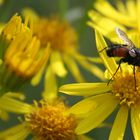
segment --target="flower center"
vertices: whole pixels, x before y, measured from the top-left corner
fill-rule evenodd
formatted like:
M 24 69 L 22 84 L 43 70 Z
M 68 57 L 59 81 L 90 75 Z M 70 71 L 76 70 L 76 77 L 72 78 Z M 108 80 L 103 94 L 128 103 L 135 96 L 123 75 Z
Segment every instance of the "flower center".
M 32 132 L 35 136 L 36 137 L 40 140 L 74 140 L 75 138 L 75 136 L 74 131 L 76 126 L 76 122 L 74 116 L 66 116 L 65 117 L 64 112 L 66 109 L 65 105 L 61 102 L 60 102 L 56 104 L 58 105 L 49 105 L 45 103 L 41 104 L 41 107 L 37 107 L 34 112 L 25 116 L 25 121 L 29 123 L 29 126 Z
M 119 72 L 117 73 L 113 82 L 112 89 L 113 94 L 120 100 L 120 104 L 127 104 L 129 107 L 136 104 L 140 101 L 140 72 L 136 71 L 135 74 L 131 71 L 131 72 L 126 71 L 124 72 Z
M 73 47 L 77 46 L 77 36 L 74 30 L 67 22 L 63 22 L 57 19 L 58 18 L 53 18 L 51 19 L 41 19 L 36 22 L 35 23 L 33 26 L 33 31 L 36 36 L 40 39 L 41 43 L 42 46 L 46 46 L 47 43 L 50 43 L 52 48 L 56 50 L 62 51 L 69 51 L 70 48 L 75 48 Z

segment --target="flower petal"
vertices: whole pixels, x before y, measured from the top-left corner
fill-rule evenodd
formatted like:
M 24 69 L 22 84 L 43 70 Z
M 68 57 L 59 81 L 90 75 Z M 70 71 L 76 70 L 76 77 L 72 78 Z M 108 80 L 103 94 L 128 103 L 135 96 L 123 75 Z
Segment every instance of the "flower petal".
M 41 80 L 44 70 L 46 66 L 51 52 L 50 47 L 50 43 L 48 43 L 46 47 L 47 47 L 46 52 L 47 58 L 46 59 L 46 63 L 44 63 L 44 65 L 42 67 L 32 79 L 31 82 L 32 85 L 34 86 L 38 84 L 39 84 L 39 83 Z
M 92 109 L 96 108 L 97 105 L 98 104 L 94 101 L 95 97 L 90 97 L 85 99 L 84 99 L 73 105 L 73 106 L 68 109 L 67 113 L 70 113 L 76 115 L 76 116 L 81 118 L 83 116 L 87 115 L 88 112 Z
M 107 56 L 105 51 L 104 51 L 100 52 L 102 49 L 103 50 L 106 46 L 107 48 L 107 44 L 106 44 L 104 39 L 102 35 L 97 31 L 95 32 L 96 38 L 96 43 L 98 51 L 99 51 L 100 53 L 99 52 L 100 56 L 102 59 L 106 67 L 112 75 L 114 74 L 117 68 L 117 65 L 114 59 L 115 58 L 111 58 Z
M 97 1 L 94 6 L 97 11 L 98 11 L 102 14 L 104 15 L 102 16 L 107 16 L 108 18 L 112 18 L 112 19 L 117 21 L 121 24 L 126 25 L 131 27 L 135 27 L 133 26 L 136 25 L 135 20 L 134 22 L 133 18 L 129 17 L 131 16 L 127 14 L 124 14 L 115 9 L 108 1 L 104 1 L 100 2 Z M 102 6 L 105 8 L 101 8 L 101 4 Z
M 119 140 L 123 140 L 125 130 L 128 117 L 128 108 L 126 106 L 122 106 L 119 111 L 116 118 L 111 131 L 109 138 L 109 140 L 115 140 L 113 139 Z
M 95 128 L 100 124 L 113 112 L 116 107 L 118 103 L 118 102 L 115 97 L 111 94 L 104 94 L 101 96 L 100 94 L 99 98 L 95 98 L 95 102 L 99 103 L 99 106 L 94 110 L 90 112 L 90 114 L 84 119 L 80 121 L 75 131 L 76 133 L 76 134 L 80 135 L 78 134 L 83 134 L 90 131 L 91 130 Z
M 64 60 L 67 66 L 74 77 L 78 82 L 85 82 L 85 80 L 82 75 L 78 67 L 78 66 L 73 58 L 65 55 L 64 58 Z
M 137 2 L 134 2 L 136 1 L 130 0 L 126 2 L 127 11 L 129 15 L 135 19 L 137 19 L 136 8 L 136 4 L 137 6 L 139 5 L 135 3 Z M 136 25 L 133 26 L 136 27 Z M 139 4 L 139 1 L 137 1 L 138 2 Z
M 18 113 L 26 113 L 30 112 L 30 111 L 32 108 L 30 105 L 14 99 L 4 96 L 0 98 L 0 108 L 7 111 Z
M 56 100 L 57 94 L 57 86 L 55 74 L 54 74 L 52 69 L 50 65 L 47 69 L 47 71 L 45 77 L 45 82 L 43 96 L 45 100 L 46 98 L 48 102 L 52 102 L 55 98 Z
M 68 84 L 61 87 L 60 87 L 59 91 L 65 93 L 69 95 L 85 96 L 88 96 L 98 94 L 107 92 L 111 90 L 111 84 L 107 85 L 107 83 L 78 83 L 80 84 L 76 83 L 78 84 Z
M 4 121 L 5 121 L 9 120 L 9 116 L 8 112 L 7 112 L 4 110 L 0 109 L 0 119 Z
M 90 10 L 88 14 L 92 21 L 90 21 L 89 20 L 88 25 L 97 30 L 101 33 L 108 38 L 112 40 L 112 38 L 116 38 L 117 36 L 116 31 L 115 33 L 115 28 L 117 27 L 123 30 L 123 31 L 127 31 L 126 30 L 124 26 L 109 18 L 103 16 L 96 11 L 94 10 Z
M 138 106 L 133 106 L 131 110 L 131 124 L 133 132 L 133 133 L 135 140 L 140 140 L 140 109 L 139 108 L 140 104 L 136 105 Z
M 89 137 L 85 135 L 78 135 L 77 138 L 77 140 L 94 140 L 94 139 Z
M 3 140 L 1 139 L 6 140 L 4 139 L 9 140 L 20 140 L 18 139 L 22 140 L 27 139 L 25 138 L 29 135 L 30 131 L 26 126 L 25 123 L 21 123 L 23 124 L 17 125 L 2 132 L 0 132 L 0 139 Z
M 80 59 L 83 58 L 82 56 L 78 55 L 78 52 L 76 56 L 75 54 L 75 58 L 79 63 L 80 65 L 90 72 L 94 75 L 101 79 L 102 81 L 105 80 L 104 75 L 104 73 L 100 68 L 93 64 L 91 64 L 85 59 Z
M 67 71 L 64 66 L 62 59 L 62 57 L 59 52 L 55 51 L 53 52 L 52 52 L 51 56 L 50 60 L 51 58 L 50 62 L 51 60 L 51 65 L 53 70 L 58 76 L 62 77 L 66 76 L 67 72 Z

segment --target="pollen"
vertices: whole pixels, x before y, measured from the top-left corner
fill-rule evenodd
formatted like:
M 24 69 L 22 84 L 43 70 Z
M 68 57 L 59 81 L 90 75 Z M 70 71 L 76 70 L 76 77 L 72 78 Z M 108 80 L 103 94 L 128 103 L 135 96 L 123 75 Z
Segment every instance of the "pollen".
M 32 133 L 37 139 L 42 140 L 75 140 L 75 135 L 74 131 L 76 126 L 76 121 L 74 116 L 70 115 L 68 116 L 64 115 L 64 111 L 65 112 L 67 108 L 64 104 L 65 103 L 60 102 L 56 104 L 52 105 L 47 104 L 46 102 L 42 102 L 40 106 L 40 108 L 38 104 L 35 110 L 31 113 L 25 116 L 25 119 L 26 121 L 29 125 L 29 127 Z
M 77 35 L 75 31 L 72 26 L 68 23 L 64 21 L 62 21 L 57 18 L 51 18 L 49 19 L 45 18 L 41 18 L 41 19 L 34 23 L 33 26 L 33 33 L 40 39 L 42 47 L 43 46 L 47 46 L 45 45 L 49 42 L 51 45 L 52 49 L 62 51 L 60 52 L 68 51 L 72 48 L 76 48 L 74 47 L 77 46 Z
M 117 73 L 114 80 L 112 84 L 112 92 L 120 101 L 120 105 L 125 104 L 129 107 L 135 105 L 139 102 L 140 102 L 140 72 L 138 71 L 135 72 L 135 76 L 133 71 L 130 72 L 128 71 L 123 72 L 121 71 Z

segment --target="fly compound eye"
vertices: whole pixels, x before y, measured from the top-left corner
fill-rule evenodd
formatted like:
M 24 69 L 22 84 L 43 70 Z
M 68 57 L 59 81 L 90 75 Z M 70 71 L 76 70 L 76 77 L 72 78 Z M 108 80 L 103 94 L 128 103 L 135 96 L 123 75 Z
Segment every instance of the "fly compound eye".
M 132 57 L 136 57 L 136 53 L 134 49 L 131 49 L 129 52 L 130 56 Z

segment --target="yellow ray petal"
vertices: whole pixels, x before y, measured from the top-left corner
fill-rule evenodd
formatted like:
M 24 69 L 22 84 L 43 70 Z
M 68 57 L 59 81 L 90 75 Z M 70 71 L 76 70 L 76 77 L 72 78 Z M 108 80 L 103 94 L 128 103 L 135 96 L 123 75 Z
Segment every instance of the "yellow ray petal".
M 22 12 L 22 14 L 24 17 L 28 17 L 30 21 L 31 20 L 35 21 L 39 20 L 39 18 L 37 14 L 33 9 L 29 8 L 24 8 Z
M 91 62 L 98 63 L 98 64 L 102 64 L 103 63 L 101 58 L 99 57 L 85 57 L 82 59 L 85 59 Z
M 77 135 L 77 140 L 94 140 L 94 139 L 89 137 L 85 135 L 79 135 L 78 137 Z
M 48 43 L 46 47 L 48 48 L 46 49 L 47 51 L 46 50 L 47 54 L 46 54 L 48 58 L 47 59 L 45 64 L 44 62 L 44 64 L 37 74 L 32 78 L 31 83 L 33 86 L 37 85 L 40 81 L 42 77 L 44 70 L 46 66 L 51 52 L 50 48 L 50 44 Z
M 57 86 L 55 74 L 54 74 L 52 69 L 50 65 L 47 69 L 45 77 L 45 81 L 44 88 L 45 88 L 43 94 L 43 98 L 46 99 L 48 100 L 46 101 L 53 102 L 53 100 L 57 98 Z
M 98 94 L 107 92 L 111 90 L 111 84 L 107 85 L 107 83 L 78 83 L 80 84 L 76 83 L 78 84 L 68 84 L 61 87 L 60 87 L 59 91 L 67 94 L 70 95 L 86 96 L 88 96 Z
M 78 67 L 78 66 L 73 58 L 70 57 L 65 55 L 64 58 L 64 60 L 67 66 L 72 74 L 78 83 L 79 82 L 85 82 L 85 80 L 82 75 Z
M 9 119 L 9 114 L 4 110 L 0 109 L 0 119 L 4 121 L 10 120 Z
M 70 108 L 69 108 L 67 113 L 75 114 L 77 116 L 82 117 L 83 115 L 87 115 L 88 112 L 92 109 L 96 108 L 97 104 L 94 100 L 95 97 L 91 97 L 84 99 L 81 101 L 75 104 Z
M 113 112 L 116 107 L 118 103 L 118 102 L 115 97 L 111 94 L 103 94 L 101 98 L 101 96 L 99 96 L 99 99 L 100 97 L 102 102 L 100 104 L 95 110 L 91 111 L 89 115 L 79 123 L 77 127 L 75 132 L 77 133 L 75 134 L 83 134 L 90 131 L 91 130 L 95 128 L 100 124 Z M 97 100 L 99 100 L 98 97 Z M 96 103 L 96 98 L 95 101 Z
M 106 46 L 107 48 L 107 44 L 106 44 L 104 39 L 102 35 L 97 31 L 95 32 L 96 38 L 96 42 L 97 48 L 100 53 L 99 53 L 101 58 L 102 58 L 103 61 L 106 67 L 109 71 L 111 74 L 112 76 L 114 74 L 117 68 L 117 65 L 114 59 L 107 56 L 105 51 L 100 51 L 103 50 Z
M 109 138 L 109 140 L 123 140 L 125 130 L 128 117 L 128 108 L 126 106 L 122 106 L 119 111 L 117 115 L 111 131 Z
M 66 76 L 67 72 L 67 71 L 64 66 L 61 54 L 60 53 L 56 51 L 57 52 L 54 51 L 51 55 L 51 59 L 50 57 L 51 61 L 51 65 L 53 70 L 58 76 L 62 77 Z
M 121 1 L 116 1 L 116 5 L 118 10 L 122 13 L 124 14 L 128 12 L 127 10 L 126 12 L 126 8 L 125 4 Z
M 140 19 L 138 18 L 140 13 L 140 1 L 138 0 L 137 3 L 137 10 L 135 14 L 137 15 L 136 20 L 138 21 L 136 21 L 138 24 L 138 31 L 140 31 Z M 136 27 L 135 25 L 134 27 Z
M 0 98 L 0 108 L 7 111 L 18 113 L 26 113 L 30 112 L 30 111 L 32 108 L 30 105 L 14 99 L 4 96 Z
M 20 140 L 18 139 L 22 140 L 27 139 L 25 138 L 29 135 L 30 131 L 26 126 L 26 125 L 27 124 L 23 123 L 19 125 L 17 125 L 2 132 L 0 132 L 0 139 L 3 140 Z
M 98 11 L 105 16 L 108 16 L 106 17 L 111 18 L 115 20 L 124 25 L 131 26 L 129 27 L 134 27 L 135 24 L 136 26 L 135 20 L 134 22 L 132 18 L 131 20 L 131 18 L 128 14 L 124 14 L 118 11 L 107 1 L 103 1 L 101 2 L 96 2 L 94 6 L 97 11 Z M 100 8 L 101 6 L 101 5 L 105 8 Z
M 31 79 L 31 84 L 34 86 L 36 85 L 39 84 L 40 81 L 40 82 L 45 68 L 45 64 L 36 75 Z M 46 64 L 46 63 L 45 63 Z
M 90 72 L 94 75 L 101 79 L 101 80 L 105 80 L 104 75 L 104 73 L 100 68 L 93 64 L 91 64 L 85 59 L 81 59 L 82 56 L 79 56 L 77 52 L 77 55 L 74 56 L 77 61 L 78 61 L 80 65 Z
M 128 0 L 126 3 L 127 12 L 132 18 L 137 19 L 137 14 L 135 13 L 137 13 L 136 9 L 136 5 L 137 5 L 135 1 L 133 0 Z M 134 26 L 135 28 L 135 25 Z
M 87 23 L 89 24 L 88 25 L 97 30 L 105 36 L 110 39 L 117 37 L 116 33 L 115 32 L 115 28 L 117 27 L 123 30 L 123 31 L 127 31 L 126 30 L 124 26 L 109 18 L 103 16 L 94 10 L 92 10 L 88 12 L 88 14 L 92 21 Z
M 133 133 L 135 140 L 140 140 L 140 108 L 139 110 L 140 104 L 137 104 L 137 106 L 132 107 L 131 112 L 131 124 L 133 132 Z
M 23 93 L 13 92 L 9 92 L 4 95 L 11 98 L 22 100 L 25 100 L 25 95 Z

